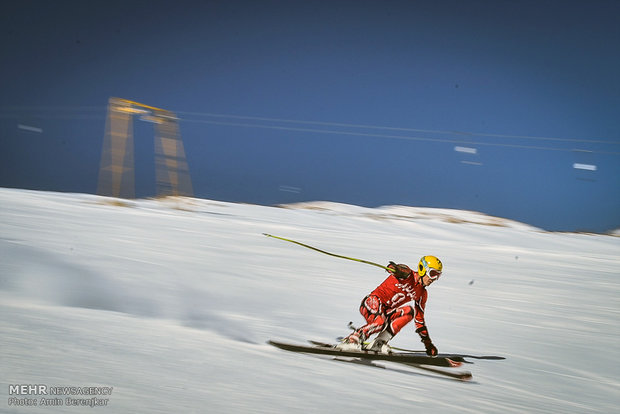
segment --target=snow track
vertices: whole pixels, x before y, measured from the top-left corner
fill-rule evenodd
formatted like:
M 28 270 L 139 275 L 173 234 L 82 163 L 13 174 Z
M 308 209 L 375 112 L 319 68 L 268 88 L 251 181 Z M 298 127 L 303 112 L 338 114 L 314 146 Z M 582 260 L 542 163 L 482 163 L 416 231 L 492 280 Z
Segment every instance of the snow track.
M 329 203 L 314 203 L 278 208 L 189 199 L 121 201 L 93 196 L 0 189 L 0 315 L 2 383 L 0 387 L 0 412 L 47 413 L 42 407 L 9 407 L 9 384 L 46 384 L 50 386 L 113 386 L 105 412 L 196 413 L 226 413 L 353 412 L 379 408 L 384 412 L 509 413 L 609 413 L 620 405 L 619 355 L 620 331 L 620 238 L 614 236 L 548 233 L 522 224 L 469 212 L 399 207 L 373 209 Z M 265 232 L 289 238 L 335 253 L 387 264 L 389 260 L 413 264 L 425 253 L 440 256 L 445 266 L 443 278 L 429 289 L 427 316 L 429 331 L 440 352 L 505 356 L 501 361 L 471 360 L 472 383 L 450 382 L 417 370 L 378 369 L 281 351 L 264 343 L 271 338 L 300 342 L 308 338 L 329 341 L 346 333 L 347 321 L 361 322 L 357 309 L 360 299 L 385 278 L 385 272 L 373 267 L 328 256 L 261 235 Z M 393 342 L 395 346 L 420 347 L 419 338 L 407 327 Z M 79 413 L 75 407 L 59 406 L 53 412 Z

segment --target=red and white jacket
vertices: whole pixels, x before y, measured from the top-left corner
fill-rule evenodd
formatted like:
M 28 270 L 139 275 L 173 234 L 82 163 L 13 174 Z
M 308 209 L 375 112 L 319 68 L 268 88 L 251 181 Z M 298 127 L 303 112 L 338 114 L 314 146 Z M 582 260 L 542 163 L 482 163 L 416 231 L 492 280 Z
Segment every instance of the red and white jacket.
M 386 314 L 411 301 L 414 302 L 416 330 L 425 326 L 424 313 L 428 293 L 417 272 L 411 271 L 408 277 L 399 280 L 394 274 L 391 274 L 370 294 L 379 297 L 385 309 Z

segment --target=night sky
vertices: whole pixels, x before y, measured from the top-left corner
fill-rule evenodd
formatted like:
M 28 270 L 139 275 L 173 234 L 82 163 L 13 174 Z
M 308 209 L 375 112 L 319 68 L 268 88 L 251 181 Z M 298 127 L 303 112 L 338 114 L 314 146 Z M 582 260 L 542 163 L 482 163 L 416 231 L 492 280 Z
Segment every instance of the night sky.
M 604 231 L 620 227 L 620 1 L 237 1 L 92 1 L 33 1 L 3 2 L 0 18 L 1 47 L 0 84 L 0 187 L 95 193 L 109 97 L 119 97 L 170 110 L 177 113 L 196 197 L 267 205 L 312 200 L 326 200 L 374 207 L 393 204 L 473 210 L 517 220 L 551 230 Z M 136 194 L 141 197 L 155 196 L 152 123 L 134 121 L 136 152 Z

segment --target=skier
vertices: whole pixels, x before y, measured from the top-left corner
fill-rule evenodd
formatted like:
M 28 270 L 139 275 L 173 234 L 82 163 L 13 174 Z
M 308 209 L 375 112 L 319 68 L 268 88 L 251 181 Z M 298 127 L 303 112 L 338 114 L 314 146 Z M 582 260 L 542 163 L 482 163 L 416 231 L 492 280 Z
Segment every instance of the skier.
M 426 288 L 441 276 L 443 267 L 442 263 L 436 256 L 423 256 L 419 262 L 417 272 L 410 269 L 407 265 L 390 262 L 388 266 L 390 276 L 361 301 L 360 312 L 365 319 L 367 323 L 342 340 L 336 347 L 343 350 L 362 349 L 384 352 L 388 351 L 387 343 L 407 324 L 415 318 L 416 333 L 419 334 L 429 356 L 436 356 L 438 351 L 430 339 L 424 318 L 424 311 L 428 293 Z M 378 336 L 365 347 L 364 342 L 377 332 Z M 408 303 L 414 300 L 414 306 Z

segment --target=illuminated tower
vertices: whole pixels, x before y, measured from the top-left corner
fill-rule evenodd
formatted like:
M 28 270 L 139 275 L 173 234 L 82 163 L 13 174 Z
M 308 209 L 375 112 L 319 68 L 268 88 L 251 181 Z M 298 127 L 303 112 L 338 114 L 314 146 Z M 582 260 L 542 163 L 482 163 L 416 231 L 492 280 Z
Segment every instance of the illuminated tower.
M 155 161 L 157 188 L 157 196 L 193 196 L 193 191 L 188 166 L 182 141 L 179 134 L 178 119 L 173 112 L 131 101 L 118 98 L 110 98 L 100 166 L 98 187 L 97 194 L 123 198 L 135 198 L 134 150 L 132 121 L 134 115 L 139 115 L 141 120 L 155 123 Z

